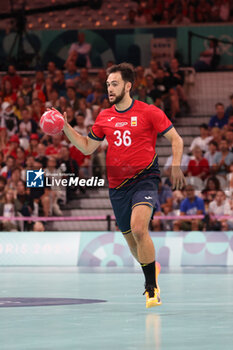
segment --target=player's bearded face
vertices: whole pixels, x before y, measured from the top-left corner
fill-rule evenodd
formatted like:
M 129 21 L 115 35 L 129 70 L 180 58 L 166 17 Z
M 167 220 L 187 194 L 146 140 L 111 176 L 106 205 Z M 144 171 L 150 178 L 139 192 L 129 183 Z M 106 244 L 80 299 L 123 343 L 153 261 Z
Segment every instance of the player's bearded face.
M 125 95 L 125 82 L 124 85 L 122 89 L 119 93 L 115 92 L 108 93 L 108 98 L 111 105 L 120 103 L 124 97 Z

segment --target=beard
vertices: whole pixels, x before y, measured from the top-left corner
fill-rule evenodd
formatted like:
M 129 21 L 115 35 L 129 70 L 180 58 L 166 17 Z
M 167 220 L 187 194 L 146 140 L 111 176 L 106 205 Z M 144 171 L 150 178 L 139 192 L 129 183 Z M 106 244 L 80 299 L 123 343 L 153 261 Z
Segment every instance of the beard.
M 125 84 L 120 94 L 115 96 L 115 99 L 111 101 L 109 100 L 109 96 L 108 99 L 111 106 L 115 104 L 117 104 L 121 102 L 125 95 Z

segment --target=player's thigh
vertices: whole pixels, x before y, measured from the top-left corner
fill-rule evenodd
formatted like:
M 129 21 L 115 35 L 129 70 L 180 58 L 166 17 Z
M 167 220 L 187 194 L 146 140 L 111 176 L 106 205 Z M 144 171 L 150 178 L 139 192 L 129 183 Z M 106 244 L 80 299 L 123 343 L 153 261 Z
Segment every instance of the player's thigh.
M 132 197 L 129 192 L 121 190 L 110 189 L 109 192 L 111 202 L 115 217 L 119 228 L 123 234 L 123 235 L 127 234 L 131 232 L 130 224 L 131 210 L 132 203 L 131 198 Z
M 143 204 L 144 205 L 139 205 L 135 206 L 132 210 L 131 219 L 131 227 L 132 233 L 137 235 L 140 234 L 146 234 L 148 231 L 149 223 L 152 215 L 153 209 L 153 207 L 152 206 Z

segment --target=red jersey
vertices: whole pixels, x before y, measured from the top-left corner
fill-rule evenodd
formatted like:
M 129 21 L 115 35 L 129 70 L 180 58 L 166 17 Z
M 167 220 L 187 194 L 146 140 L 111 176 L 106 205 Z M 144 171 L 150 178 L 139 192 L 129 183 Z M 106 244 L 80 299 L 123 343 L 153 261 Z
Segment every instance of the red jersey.
M 100 112 L 88 136 L 94 140 L 101 141 L 106 137 L 108 144 L 108 148 L 106 162 L 108 179 L 110 188 L 114 188 L 124 184 L 131 178 L 150 166 L 156 157 L 155 146 L 158 133 L 164 134 L 174 126 L 164 113 L 163 111 L 153 105 L 149 105 L 134 99 L 131 105 L 126 111 L 119 111 L 113 106 Z

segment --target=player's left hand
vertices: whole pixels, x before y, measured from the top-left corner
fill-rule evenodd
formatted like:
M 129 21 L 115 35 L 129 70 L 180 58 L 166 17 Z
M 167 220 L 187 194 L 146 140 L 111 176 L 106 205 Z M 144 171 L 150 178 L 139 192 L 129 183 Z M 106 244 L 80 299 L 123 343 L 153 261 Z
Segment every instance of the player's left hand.
M 173 166 L 171 172 L 171 176 L 172 186 L 173 190 L 178 189 L 176 190 L 180 190 L 186 185 L 186 181 L 183 173 L 179 166 Z

